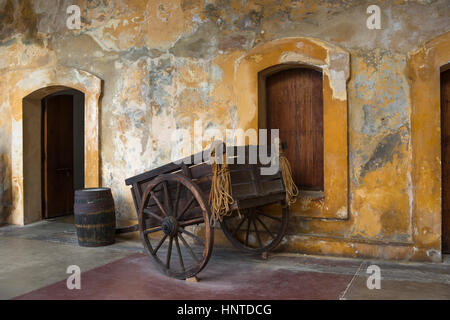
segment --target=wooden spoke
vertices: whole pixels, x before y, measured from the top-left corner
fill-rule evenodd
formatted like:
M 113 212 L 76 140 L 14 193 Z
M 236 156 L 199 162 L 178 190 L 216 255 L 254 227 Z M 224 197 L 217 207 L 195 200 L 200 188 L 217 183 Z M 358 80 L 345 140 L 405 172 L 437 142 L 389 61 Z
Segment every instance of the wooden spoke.
M 166 211 L 163 207 L 159 200 L 156 196 L 154 192 L 153 191 L 149 193 L 151 194 L 151 195 L 154 199 L 156 203 L 160 209 L 164 214 L 167 218 L 169 216 Z
M 177 220 L 181 220 L 183 216 L 187 211 L 194 201 L 195 199 L 193 195 L 190 200 L 184 207 L 179 215 L 178 214 Z
M 179 222 L 179 226 L 184 227 L 192 225 L 197 225 L 201 223 L 204 223 L 204 218 L 196 218 L 191 220 L 181 221 Z
M 178 236 L 175 236 L 175 241 L 178 255 L 181 268 L 184 273 L 185 271 L 185 269 L 183 260 L 181 252 L 179 243 Z
M 209 224 L 211 212 L 202 191 L 197 184 L 188 177 L 179 173 L 171 173 L 169 174 L 160 174 L 147 183 L 140 204 L 138 217 L 140 234 L 143 242 L 145 251 L 154 261 L 159 268 L 169 276 L 179 279 L 191 278 L 203 270 L 211 256 L 214 237 L 214 227 Z M 204 224 L 202 233 L 198 235 L 186 230 L 188 226 Z M 166 250 L 159 250 L 167 243 Z M 153 206 L 149 208 L 147 204 L 151 202 Z M 186 236 L 192 238 L 187 243 Z M 178 260 L 174 255 L 175 251 L 178 255 Z
M 260 236 L 259 232 L 257 228 L 256 221 L 254 218 L 253 221 L 254 230 L 256 234 L 258 243 L 260 248 L 263 247 L 263 246 Z
M 167 182 L 164 182 L 163 185 L 164 194 L 165 198 L 164 201 L 169 214 L 170 215 L 174 215 L 171 206 L 170 196 L 168 191 Z
M 256 212 L 260 215 L 264 216 L 271 219 L 275 220 L 279 222 L 283 221 L 279 218 L 271 216 L 261 211 L 257 210 Z
M 170 237 L 168 250 L 167 255 L 166 264 L 166 268 L 170 269 L 170 262 L 172 249 L 173 237 Z
M 180 232 L 179 236 L 183 243 L 186 248 L 194 260 L 197 262 L 199 261 L 192 249 L 184 238 Z
M 248 246 L 249 235 L 250 231 L 250 226 L 251 222 L 250 218 L 246 218 L 248 219 L 247 229 L 246 232 L 245 245 Z
M 236 248 L 255 253 L 263 253 L 275 249 L 281 242 L 287 231 L 289 216 L 289 208 L 284 206 L 282 202 L 271 204 L 269 214 L 263 211 L 263 207 L 246 209 L 244 217 L 240 219 L 234 218 L 225 219 L 222 223 L 222 229 L 225 235 Z M 263 216 L 275 221 L 275 223 L 268 222 Z M 234 217 L 238 216 L 238 211 L 234 211 Z M 245 221 L 247 221 L 247 225 L 245 227 Z M 277 215 L 272 217 L 271 214 Z M 268 236 L 265 235 L 267 231 Z
M 153 217 L 159 220 L 159 221 L 163 221 L 163 218 L 159 216 L 150 210 L 146 208 L 143 210 L 144 212 L 145 213 L 152 216 Z
M 144 235 L 146 235 L 159 231 L 163 230 L 162 229 L 161 227 L 155 227 L 157 228 L 148 229 L 144 231 Z
M 245 216 L 244 216 L 241 221 L 237 228 L 233 231 L 232 235 L 235 236 L 240 229 L 241 227 L 247 219 Z
M 165 234 L 158 244 L 153 251 L 153 255 L 156 255 L 157 253 L 157 252 L 164 242 L 168 236 L 169 235 Z
M 183 233 L 184 233 L 192 238 L 198 242 L 203 245 L 205 244 L 204 240 L 203 240 L 194 234 L 188 231 L 181 227 L 179 227 L 179 230 Z
M 267 227 L 259 217 L 255 216 L 256 219 L 264 228 L 270 235 L 273 239 L 277 238 L 275 236 Z
M 175 200 L 175 204 L 173 210 L 173 214 L 176 218 L 178 215 L 178 206 L 180 197 L 181 185 L 179 181 L 177 184 L 177 186 Z

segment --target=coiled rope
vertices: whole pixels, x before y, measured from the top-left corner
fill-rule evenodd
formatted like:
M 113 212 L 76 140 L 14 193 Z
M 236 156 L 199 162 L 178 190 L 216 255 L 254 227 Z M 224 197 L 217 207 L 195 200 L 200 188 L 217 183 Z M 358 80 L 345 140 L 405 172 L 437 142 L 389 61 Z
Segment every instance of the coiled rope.
M 210 158 L 212 170 L 212 180 L 209 198 L 209 203 L 212 215 L 211 218 L 211 226 L 217 221 L 223 222 L 222 221 L 224 217 L 232 214 L 231 206 L 234 202 L 232 194 L 230 173 L 226 159 L 226 147 L 224 143 L 220 141 L 214 141 L 210 148 Z M 286 191 L 286 196 L 285 200 L 287 207 L 295 203 L 299 194 L 299 190 L 292 178 L 292 172 L 290 164 L 284 152 L 281 144 L 280 143 L 279 163 L 282 176 Z M 217 149 L 220 145 L 224 146 L 221 155 L 217 154 Z M 219 161 L 221 156 L 222 161 Z M 239 209 L 238 214 L 240 215 Z
M 211 209 L 212 216 L 211 219 L 211 224 L 213 224 L 217 221 L 222 221 L 224 216 L 230 215 L 233 212 L 229 209 L 234 202 L 232 195 L 230 174 L 226 158 L 226 148 L 225 144 L 219 141 L 216 141 L 212 143 L 210 150 L 210 157 L 212 169 L 212 183 L 209 198 L 209 202 Z M 221 155 L 216 154 L 220 143 L 224 149 Z M 220 156 L 223 158 L 220 164 L 219 162 Z
M 280 142 L 279 162 L 286 191 L 286 206 L 290 206 L 297 201 L 297 198 L 299 194 L 299 190 L 292 178 L 292 172 L 290 163 L 285 155 L 283 147 Z

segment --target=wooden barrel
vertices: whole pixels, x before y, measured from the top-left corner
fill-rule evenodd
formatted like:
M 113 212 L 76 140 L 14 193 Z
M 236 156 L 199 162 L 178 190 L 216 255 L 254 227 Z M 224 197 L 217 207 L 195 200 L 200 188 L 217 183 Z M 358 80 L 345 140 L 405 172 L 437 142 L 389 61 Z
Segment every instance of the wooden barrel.
M 85 247 L 94 247 L 110 245 L 114 243 L 115 228 L 116 224 L 114 203 L 110 188 L 89 188 L 89 189 L 75 190 L 74 209 L 75 223 L 79 245 Z

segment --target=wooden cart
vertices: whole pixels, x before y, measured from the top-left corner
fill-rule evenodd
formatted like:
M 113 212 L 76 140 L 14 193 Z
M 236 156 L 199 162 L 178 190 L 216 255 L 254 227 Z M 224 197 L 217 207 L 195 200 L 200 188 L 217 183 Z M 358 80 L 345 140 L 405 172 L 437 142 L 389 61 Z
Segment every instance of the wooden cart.
M 211 221 L 211 212 L 208 203 L 212 174 L 212 167 L 209 161 L 209 152 L 201 152 L 177 162 L 168 164 L 126 180 L 126 184 L 130 186 L 138 216 L 140 234 L 146 252 L 168 276 L 180 279 L 192 278 L 205 267 L 212 253 L 214 234 L 214 227 Z M 231 212 L 221 221 L 221 228 L 228 240 L 235 246 L 240 249 L 257 253 L 262 253 L 272 250 L 280 243 L 286 232 L 288 224 L 289 210 L 285 203 L 285 190 L 281 172 L 271 175 L 262 175 L 259 168 L 269 165 L 249 164 L 249 149 L 258 150 L 254 145 L 244 147 L 228 147 L 227 155 L 234 155 L 233 162 L 246 164 L 229 164 L 232 193 L 234 201 Z M 162 245 L 167 241 L 168 245 Z

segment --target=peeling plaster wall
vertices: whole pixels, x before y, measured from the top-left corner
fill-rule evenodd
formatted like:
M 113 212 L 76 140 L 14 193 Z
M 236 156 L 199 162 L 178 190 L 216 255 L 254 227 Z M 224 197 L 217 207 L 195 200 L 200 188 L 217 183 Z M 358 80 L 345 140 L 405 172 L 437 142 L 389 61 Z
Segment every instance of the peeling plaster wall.
M 0 118 L 0 188 L 0 225 L 6 221 L 8 216 L 10 215 L 12 203 L 12 180 L 11 157 L 11 120 L 12 120 L 8 96 L 4 90 L 0 90 L 0 114 L 2 115 Z M 7 88 L 5 79 L 0 79 L 0 88 Z
M 448 0 L 380 1 L 313 0 L 309 1 L 173 0 L 162 1 L 124 0 L 89 0 L 28 1 L 0 0 L 0 75 L 12 72 L 28 73 L 38 68 L 62 66 L 86 71 L 104 80 L 100 111 L 100 137 L 101 185 L 112 187 L 119 219 L 132 219 L 135 215 L 130 192 L 125 186 L 124 179 L 138 173 L 157 167 L 170 161 L 174 145 L 170 143 L 172 131 L 178 127 L 192 131 L 195 120 L 202 120 L 206 127 L 236 129 L 239 125 L 237 90 L 243 90 L 233 86 L 234 68 L 239 59 L 256 46 L 279 38 L 300 37 L 319 39 L 347 50 L 352 58 L 348 86 L 349 192 L 349 219 L 342 221 L 293 217 L 285 246 L 287 250 L 330 254 L 400 259 L 427 259 L 425 254 L 416 254 L 413 236 L 413 194 L 411 135 L 411 91 L 408 76 L 408 53 L 417 48 L 424 42 L 450 30 L 450 9 Z M 16 90 L 8 85 L 6 78 L 0 78 L 0 223 L 11 213 L 13 187 L 11 163 L 13 116 L 7 92 Z M 65 9 L 72 4 L 81 6 L 82 30 L 67 30 Z M 381 7 L 382 30 L 366 29 L 366 8 L 374 3 Z M 195 150 L 179 148 L 179 156 L 188 155 Z M 333 88 L 338 96 L 342 88 Z

